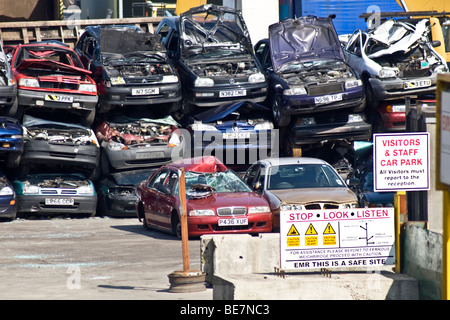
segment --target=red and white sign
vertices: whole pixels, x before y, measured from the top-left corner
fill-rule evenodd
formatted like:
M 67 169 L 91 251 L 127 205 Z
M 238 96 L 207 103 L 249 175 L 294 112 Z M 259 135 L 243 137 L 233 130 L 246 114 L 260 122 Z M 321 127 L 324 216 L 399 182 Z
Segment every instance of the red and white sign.
M 429 133 L 425 132 L 421 133 L 378 134 L 374 134 L 373 140 L 374 142 L 373 158 L 374 188 L 374 192 L 418 191 L 430 190 L 430 174 Z
M 323 268 L 345 268 L 362 267 L 373 268 L 395 263 L 395 247 L 394 208 L 354 208 L 350 209 L 295 211 L 280 211 L 280 235 L 281 269 L 288 270 L 299 270 Z

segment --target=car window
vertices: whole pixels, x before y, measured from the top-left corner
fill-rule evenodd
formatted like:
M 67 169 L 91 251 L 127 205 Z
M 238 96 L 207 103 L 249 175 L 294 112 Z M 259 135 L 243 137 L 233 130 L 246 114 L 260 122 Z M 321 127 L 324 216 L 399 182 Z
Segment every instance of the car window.
M 163 23 L 158 32 L 161 36 L 162 43 L 163 41 L 164 43 L 164 41 L 168 34 L 170 30 L 170 26 L 166 23 Z
M 239 192 L 251 192 L 251 190 L 233 171 L 219 172 L 210 173 L 187 171 L 185 176 L 186 180 L 186 191 L 193 190 L 195 189 L 195 185 L 204 185 L 209 186 L 213 188 L 215 193 Z
M 341 187 L 345 187 L 344 183 L 337 173 L 329 165 L 321 164 L 291 164 L 287 165 L 283 165 L 271 167 L 270 174 L 268 178 L 268 182 L 267 189 L 272 190 L 304 188 L 320 188 Z
M 255 55 L 258 60 L 262 63 L 263 62 L 263 58 L 264 50 L 266 46 L 266 44 L 265 42 L 261 42 L 259 46 L 256 48 Z
M 149 182 L 147 186 L 150 188 L 158 189 L 158 185 L 164 185 L 165 180 L 169 173 L 167 170 L 163 170 L 155 175 Z
M 244 180 L 249 186 L 253 186 L 252 185 L 259 170 L 260 166 L 259 164 L 255 164 L 249 169 L 244 178 Z

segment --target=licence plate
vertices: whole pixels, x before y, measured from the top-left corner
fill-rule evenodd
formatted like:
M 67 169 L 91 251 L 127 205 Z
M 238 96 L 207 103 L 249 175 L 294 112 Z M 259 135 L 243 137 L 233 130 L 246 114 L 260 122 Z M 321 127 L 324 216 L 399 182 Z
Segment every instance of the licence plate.
M 223 139 L 249 139 L 250 137 L 250 133 L 248 132 L 226 132 L 224 133 L 223 134 Z
M 45 97 L 45 100 L 48 101 L 61 102 L 68 103 L 72 103 L 73 101 L 73 97 L 70 96 L 54 95 L 47 94 Z
M 404 82 L 404 89 L 408 90 L 409 89 L 413 89 L 427 87 L 431 86 L 431 80 L 429 79 L 426 79 L 422 80 L 416 80 L 412 81 Z
M 248 218 L 230 218 L 228 219 L 219 219 L 218 224 L 220 226 L 235 226 L 248 225 Z
M 332 95 L 328 95 L 317 97 L 315 97 L 315 104 L 322 104 L 331 103 L 337 101 L 341 101 L 342 99 L 342 94 L 334 94 Z
M 246 90 L 230 90 L 226 91 L 220 91 L 219 93 L 219 97 L 223 98 L 224 97 L 230 97 L 245 96 L 246 94 Z
M 66 198 L 45 198 L 45 205 L 56 205 L 54 206 L 63 205 L 74 205 L 74 199 Z
M 159 88 L 139 88 L 135 89 L 132 89 L 131 93 L 133 94 L 131 95 L 152 95 L 159 94 Z
M 164 152 L 139 152 L 141 153 L 137 153 L 136 156 L 137 159 L 148 159 L 163 158 L 164 156 Z

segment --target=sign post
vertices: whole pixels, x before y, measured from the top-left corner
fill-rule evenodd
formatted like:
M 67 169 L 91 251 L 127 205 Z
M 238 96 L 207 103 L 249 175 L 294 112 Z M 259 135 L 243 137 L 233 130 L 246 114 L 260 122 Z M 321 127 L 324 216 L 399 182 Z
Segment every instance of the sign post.
M 438 74 L 437 82 L 436 103 L 436 122 L 437 126 L 436 131 L 437 138 L 436 147 L 436 172 L 438 179 L 436 179 L 436 189 L 443 191 L 443 247 L 442 258 L 443 262 L 442 271 L 442 297 L 445 301 L 450 299 L 450 277 L 449 279 L 450 265 L 449 261 L 450 255 L 450 197 L 449 193 L 450 181 L 450 168 L 449 164 L 450 158 L 450 74 Z

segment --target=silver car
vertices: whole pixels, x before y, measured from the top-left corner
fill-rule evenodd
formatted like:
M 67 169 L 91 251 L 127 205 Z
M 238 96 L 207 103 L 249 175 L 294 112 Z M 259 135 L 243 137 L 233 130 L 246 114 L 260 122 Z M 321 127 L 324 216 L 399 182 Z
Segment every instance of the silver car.
M 244 174 L 243 179 L 251 188 L 260 194 L 269 202 L 271 210 L 273 214 L 273 226 L 274 230 L 279 230 L 279 218 L 281 210 L 337 209 L 352 208 L 358 207 L 358 202 L 356 194 L 349 188 L 332 166 L 325 161 L 317 158 L 299 157 L 301 158 L 277 158 L 260 160 L 254 163 Z

